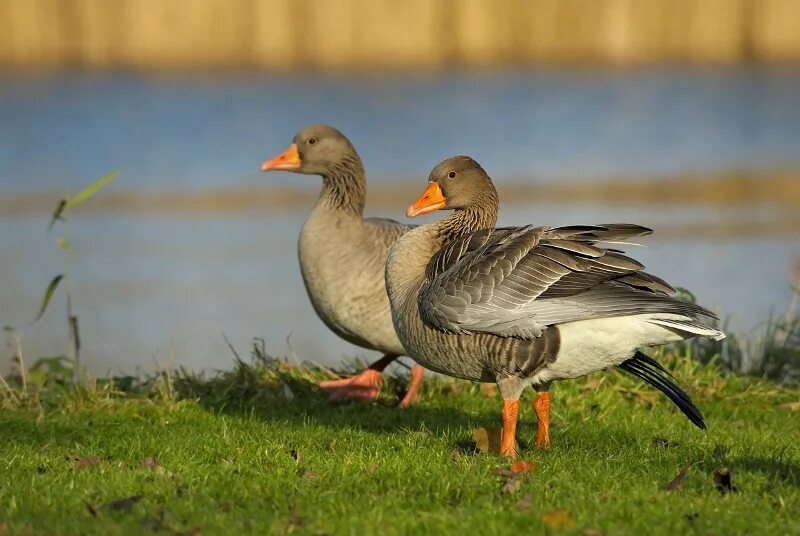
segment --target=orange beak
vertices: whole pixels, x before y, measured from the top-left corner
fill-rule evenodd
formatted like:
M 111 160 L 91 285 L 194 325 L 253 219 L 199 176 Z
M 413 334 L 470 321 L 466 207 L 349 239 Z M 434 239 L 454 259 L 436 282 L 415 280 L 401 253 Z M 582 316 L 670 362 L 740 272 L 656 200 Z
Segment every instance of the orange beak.
M 409 218 L 433 212 L 446 207 L 446 200 L 437 182 L 430 182 L 428 186 L 422 195 L 418 200 L 408 207 L 406 214 Z
M 284 170 L 296 170 L 300 168 L 302 164 L 302 162 L 298 152 L 296 144 L 291 144 L 286 150 L 272 159 L 264 162 L 261 167 L 261 171 Z

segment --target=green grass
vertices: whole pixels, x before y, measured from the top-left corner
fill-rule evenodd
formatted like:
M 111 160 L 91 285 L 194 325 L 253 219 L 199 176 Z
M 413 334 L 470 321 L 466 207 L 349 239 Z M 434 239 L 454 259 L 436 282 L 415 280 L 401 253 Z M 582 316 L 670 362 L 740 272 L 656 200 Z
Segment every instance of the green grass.
M 0 386 L 0 534 L 256 534 L 293 532 L 301 534 L 430 533 L 497 534 L 800 534 L 800 414 L 791 403 L 800 402 L 800 390 L 748 378 L 722 377 L 714 367 L 672 358 L 666 360 L 707 418 L 707 432 L 694 428 L 665 397 L 630 378 L 612 371 L 553 386 L 552 450 L 544 452 L 531 447 L 536 423 L 530 405 L 533 392 L 525 396 L 518 435 L 522 446 L 520 458 L 535 461 L 533 472 L 515 478 L 496 473 L 510 463 L 494 455 L 476 451 L 471 441 L 474 428 L 499 426 L 500 399 L 467 382 L 426 377 L 419 405 L 404 412 L 395 408 L 397 382 L 389 382 L 379 403 L 330 405 L 309 381 L 320 374 L 264 359 L 207 380 L 186 374 L 155 377 L 122 393 L 118 384 L 97 383 L 76 393 L 65 387 L 29 387 L 28 395 L 14 386 L 16 401 Z M 714 486 L 714 471 L 729 467 L 736 492 L 722 493 Z M 682 486 L 668 493 L 666 486 L 686 464 L 691 467 Z M 518 491 L 502 490 L 508 479 L 520 482 Z M 141 499 L 113 503 L 137 495 Z

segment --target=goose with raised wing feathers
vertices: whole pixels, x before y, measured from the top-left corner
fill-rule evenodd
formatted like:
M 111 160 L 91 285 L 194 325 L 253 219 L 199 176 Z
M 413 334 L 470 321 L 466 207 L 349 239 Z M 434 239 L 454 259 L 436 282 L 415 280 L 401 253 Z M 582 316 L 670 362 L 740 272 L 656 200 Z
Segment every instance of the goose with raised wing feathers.
M 496 383 L 503 398 L 501 453 L 515 457 L 515 432 L 521 392 L 530 385 L 539 393 L 533 405 L 538 418 L 536 446 L 549 447 L 550 381 L 574 378 L 615 365 L 660 389 L 700 428 L 705 427 L 701 413 L 664 368 L 639 350 L 698 336 L 721 339 L 725 335 L 716 328 L 717 316 L 702 307 L 679 300 L 666 282 L 642 271 L 643 265 L 616 250 L 600 246 L 651 233 L 651 229 L 629 224 L 550 228 L 533 226 L 496 228 L 498 197 L 491 179 L 476 161 L 463 155 L 442 161 L 430 172 L 428 189 L 407 211 L 409 218 L 443 209 L 454 210 L 453 214 L 405 233 L 390 249 L 385 271 L 394 325 L 408 355 L 430 370 L 470 380 Z
M 354 377 L 324 382 L 319 385 L 329 393 L 332 399 L 349 398 L 375 399 L 379 395 L 383 369 L 405 352 L 392 325 L 390 309 L 384 281 L 384 268 L 389 246 L 412 227 L 387 219 L 363 218 L 366 192 L 366 182 L 363 164 L 351 142 L 335 128 L 325 125 L 315 125 L 304 128 L 296 134 L 289 149 L 262 164 L 262 171 L 280 170 L 322 176 L 323 185 L 318 199 L 300 234 L 298 248 L 301 273 L 309 298 L 320 319 L 336 334 L 355 345 L 385 353 L 382 358 Z M 411 379 L 407 393 L 400 405 L 404 408 L 411 403 L 421 381 L 424 369 L 416 364 L 411 371 Z

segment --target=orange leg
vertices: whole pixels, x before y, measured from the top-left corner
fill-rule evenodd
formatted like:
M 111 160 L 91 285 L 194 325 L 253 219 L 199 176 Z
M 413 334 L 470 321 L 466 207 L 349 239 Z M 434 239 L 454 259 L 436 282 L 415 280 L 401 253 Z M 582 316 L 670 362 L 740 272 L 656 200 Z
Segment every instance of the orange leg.
M 533 403 L 533 408 L 537 416 L 537 428 L 536 447 L 546 449 L 550 447 L 550 435 L 549 431 L 550 423 L 550 396 L 548 390 L 539 394 Z
M 376 400 L 380 392 L 382 384 L 382 373 L 372 369 L 365 369 L 360 373 L 352 377 L 341 380 L 337 380 L 320 382 L 319 386 L 329 394 L 330 400 L 355 399 L 372 400 Z
M 319 387 L 327 392 L 331 400 L 353 399 L 376 400 L 380 392 L 382 384 L 382 373 L 386 366 L 398 358 L 398 356 L 391 354 L 385 354 L 383 357 L 355 376 L 338 380 L 323 381 L 319 383 Z
M 503 423 L 500 450 L 500 454 L 507 456 L 512 459 L 516 459 L 516 444 L 515 435 L 519 409 L 519 400 L 504 400 L 501 414 Z
M 408 390 L 405 396 L 398 406 L 401 408 L 407 408 L 412 404 L 423 377 L 425 369 L 419 365 L 414 365 L 411 370 L 411 375 Z

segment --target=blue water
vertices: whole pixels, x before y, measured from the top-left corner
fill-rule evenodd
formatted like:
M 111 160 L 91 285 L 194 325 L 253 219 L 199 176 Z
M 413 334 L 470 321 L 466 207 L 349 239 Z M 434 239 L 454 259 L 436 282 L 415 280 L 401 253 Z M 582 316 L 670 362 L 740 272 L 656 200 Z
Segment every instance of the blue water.
M 73 190 L 119 166 L 125 171 L 111 188 L 153 192 L 243 186 L 265 181 L 289 181 L 317 190 L 318 177 L 258 174 L 261 161 L 286 147 L 297 128 L 312 122 L 330 122 L 348 134 L 363 155 L 372 183 L 411 180 L 421 185 L 432 164 L 448 154 L 468 153 L 477 157 L 497 180 L 588 181 L 623 175 L 636 180 L 684 172 L 800 166 L 800 68 L 676 69 L 655 70 L 559 70 L 345 76 L 236 74 L 150 75 L 123 73 L 0 74 L 0 195 L 10 198 L 22 193 Z M 80 315 L 86 361 L 94 372 L 123 371 L 169 363 L 198 368 L 227 368 L 231 359 L 222 332 L 244 353 L 251 336 L 264 337 L 271 352 L 288 355 L 287 334 L 298 358 L 334 364 L 345 356 L 374 356 L 334 337 L 315 316 L 302 288 L 295 252 L 297 234 L 310 205 L 247 215 L 178 216 L 145 214 L 78 215 L 74 223 L 76 311 Z M 717 309 L 742 329 L 751 329 L 773 310 L 784 311 L 789 301 L 789 279 L 800 250 L 798 237 L 655 238 L 631 253 L 673 284 L 692 288 L 702 303 Z M 54 243 L 61 231 L 45 234 L 47 213 L 13 217 L 0 214 L 0 323 L 19 327 L 29 359 L 62 352 L 66 339 L 63 296 L 59 294 L 43 320 L 30 326 L 46 283 L 62 270 L 60 252 Z M 556 224 L 632 221 L 657 228 L 697 221 L 741 221 L 772 216 L 776 208 L 548 206 L 509 205 L 502 210 L 501 224 Z M 399 217 L 410 199 L 403 199 L 393 217 Z
M 583 180 L 607 176 L 649 176 L 694 171 L 800 164 L 800 68 L 753 68 L 730 69 L 594 70 L 491 71 L 442 74 L 348 75 L 268 75 L 264 74 L 150 75 L 124 73 L 0 75 L 0 184 L 5 192 L 74 188 L 119 166 L 126 170 L 126 187 L 138 189 L 190 189 L 267 180 L 257 174 L 260 161 L 287 146 L 296 130 L 309 123 L 328 122 L 348 133 L 362 154 L 373 181 L 386 181 L 404 177 L 424 177 L 436 161 L 453 154 L 467 153 L 477 157 L 497 180 L 512 177 Z
M 278 355 L 290 355 L 287 335 L 298 358 L 332 364 L 347 356 L 371 355 L 335 337 L 316 317 L 307 299 L 297 267 L 296 240 L 305 210 L 255 216 L 212 218 L 106 216 L 76 218 L 74 232 L 76 287 L 75 310 L 80 314 L 85 357 L 96 372 L 133 370 L 137 366 L 152 368 L 156 362 L 188 365 L 195 368 L 221 368 L 229 365 L 231 356 L 221 334 L 225 333 L 243 353 L 252 337 L 265 337 L 268 350 Z M 675 285 L 692 288 L 700 302 L 733 319 L 735 327 L 747 330 L 766 318 L 770 310 L 785 311 L 789 301 L 790 262 L 800 255 L 800 242 L 796 239 L 727 239 L 714 243 L 689 237 L 661 240 L 656 236 L 646 240 L 647 248 L 629 248 L 629 253 Z M 33 326 L 29 325 L 37 310 L 42 293 L 49 279 L 61 270 L 59 250 L 44 233 L 42 217 L 0 218 L 0 267 L 0 322 L 20 327 L 29 357 L 60 353 L 66 341 L 63 298 L 60 294 L 42 320 Z M 520 224 L 534 221 L 561 224 L 579 222 L 634 221 L 660 228 L 672 215 L 639 209 L 536 207 L 504 211 L 500 224 Z

